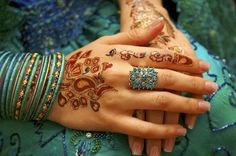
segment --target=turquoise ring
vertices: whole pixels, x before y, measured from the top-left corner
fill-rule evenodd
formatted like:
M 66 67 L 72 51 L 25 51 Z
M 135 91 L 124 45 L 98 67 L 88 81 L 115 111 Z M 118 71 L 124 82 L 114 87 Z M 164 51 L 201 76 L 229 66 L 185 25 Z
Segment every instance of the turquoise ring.
M 151 90 L 155 88 L 157 84 L 158 76 L 158 72 L 152 68 L 136 67 L 135 66 L 131 72 L 130 70 L 130 85 L 132 89 L 138 89 Z

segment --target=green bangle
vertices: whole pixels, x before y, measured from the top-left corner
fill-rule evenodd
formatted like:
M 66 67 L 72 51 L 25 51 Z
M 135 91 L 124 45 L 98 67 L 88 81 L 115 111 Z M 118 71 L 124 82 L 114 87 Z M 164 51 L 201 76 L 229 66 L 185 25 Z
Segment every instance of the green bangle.
M 40 62 L 36 71 L 35 78 L 36 79 L 32 81 L 35 83 L 35 87 L 31 89 L 34 89 L 32 95 L 30 95 L 30 100 L 28 100 L 28 103 L 29 107 L 27 107 L 26 113 L 27 113 L 25 117 L 25 120 L 29 120 L 31 119 L 30 117 L 35 108 L 35 100 L 39 93 L 38 92 L 39 85 L 40 87 L 41 85 L 42 80 L 41 75 L 43 70 L 44 64 L 46 57 L 44 56 L 42 56 L 41 64 Z M 37 72 L 39 72 L 38 74 L 37 76 Z
M 4 98 L 3 93 L 3 86 L 5 83 L 3 84 L 5 77 L 6 68 L 9 66 L 9 62 L 10 58 L 14 55 L 11 53 L 4 53 L 2 57 L 1 58 L 2 65 L 0 69 L 0 99 L 1 105 L 0 110 L 1 118 L 5 118 L 6 116 L 4 115 L 5 111 L 4 111 L 5 109 L 4 108 L 6 104 L 1 102 L 3 101 Z
M 20 60 L 16 70 L 17 72 L 17 73 L 14 79 L 13 84 L 11 95 L 10 106 L 10 112 L 9 116 L 11 119 L 15 119 L 15 107 L 16 107 L 15 103 L 17 99 L 18 86 L 21 81 L 22 80 L 18 78 L 22 75 L 19 75 L 22 73 L 22 69 L 24 68 L 25 63 L 26 63 L 28 58 L 30 58 L 29 54 L 30 55 L 32 54 L 28 53 L 22 53 L 23 57 L 24 58 Z
M 39 85 L 39 89 L 38 87 L 39 91 L 36 96 L 35 102 L 34 106 L 35 104 L 35 107 L 32 113 L 31 114 L 30 119 L 36 119 L 37 117 L 37 115 L 39 111 L 41 99 L 43 99 L 43 91 L 45 91 L 46 87 L 46 82 L 48 78 L 48 75 L 50 71 L 51 59 L 51 55 L 50 55 L 46 57 L 46 60 L 44 65 L 45 67 L 42 72 L 42 75 L 38 78 L 42 81 L 42 85 L 40 87 Z
M 31 89 L 33 79 L 38 65 L 39 60 L 41 56 L 37 53 L 34 53 L 32 58 L 29 63 L 28 68 L 26 71 L 26 72 L 25 76 L 29 75 L 29 76 L 28 80 L 26 77 L 23 81 L 22 90 L 24 92 L 24 96 L 23 97 L 21 106 L 20 111 L 19 119 L 23 120 L 24 118 L 25 120 L 26 110 L 28 106 L 27 105 L 27 101 L 29 97 L 30 87 Z
M 4 114 L 5 112 L 5 119 L 8 119 L 9 117 L 9 113 L 8 111 L 10 106 L 8 102 L 7 101 L 7 94 L 12 91 L 10 90 L 9 89 L 10 78 L 11 78 L 13 73 L 13 69 L 17 62 L 16 62 L 17 60 L 20 55 L 19 53 L 15 54 L 14 53 L 13 57 L 10 62 L 9 67 L 6 72 L 6 76 L 4 80 L 3 90 L 1 102 L 5 107 L 4 110 L 5 110 Z
M 53 77 L 54 70 L 56 62 L 56 56 L 55 54 L 51 55 L 53 56 L 53 60 L 51 64 L 50 73 L 48 76 L 47 84 L 46 87 L 44 95 L 43 94 L 43 99 L 41 101 L 39 105 L 39 108 L 37 114 L 36 120 L 38 120 L 38 121 L 43 119 L 44 116 L 46 111 L 47 111 L 47 105 L 45 104 L 46 102 L 50 97 L 48 95 L 51 84 Z
M 23 90 L 19 90 L 20 86 L 22 83 L 22 79 L 25 78 L 23 79 L 28 79 L 29 77 L 29 75 L 25 75 L 25 70 L 32 56 L 32 54 L 30 53 L 27 53 L 26 55 L 28 54 L 28 56 L 27 56 L 25 62 L 24 60 L 23 65 L 19 73 L 19 76 L 16 81 L 17 81 L 15 91 L 14 89 L 14 94 L 13 105 L 15 105 L 15 107 L 13 107 L 14 117 L 17 121 L 19 118 L 20 111 L 19 111 L 21 107 L 22 101 L 24 94 L 25 93 L 21 91 Z
M 62 78 L 64 71 L 64 66 L 65 60 L 64 56 L 60 53 L 58 51 L 57 56 L 57 61 L 55 70 L 54 75 L 54 77 L 51 85 L 51 89 L 49 95 L 53 99 L 49 99 L 46 103 L 47 107 L 48 107 L 47 112 L 46 112 L 44 117 L 43 120 L 46 120 L 48 118 L 48 114 L 49 115 L 53 105 L 54 104 L 56 99 L 58 95 L 58 92 L 59 88 Z
M 6 98 L 7 98 L 6 103 L 8 104 L 9 108 L 7 109 L 8 111 L 8 118 L 11 119 L 12 117 L 12 111 L 11 113 L 12 108 L 10 107 L 14 107 L 11 104 L 11 100 L 13 97 L 14 87 L 14 83 L 15 85 L 17 73 L 19 73 L 19 70 L 18 70 L 21 64 L 22 59 L 24 59 L 25 55 L 26 54 L 20 53 L 17 53 L 21 55 L 17 58 L 17 63 L 14 65 L 13 70 L 11 77 L 9 81 L 9 85 L 7 90 L 8 90 Z

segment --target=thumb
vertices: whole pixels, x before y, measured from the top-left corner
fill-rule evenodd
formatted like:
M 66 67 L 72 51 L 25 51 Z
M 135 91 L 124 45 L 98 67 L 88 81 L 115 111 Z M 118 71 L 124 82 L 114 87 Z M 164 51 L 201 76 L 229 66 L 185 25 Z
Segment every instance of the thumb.
M 126 32 L 122 32 L 111 36 L 106 36 L 99 39 L 100 44 L 101 43 L 108 44 L 116 44 L 135 45 L 145 45 L 147 44 L 157 36 L 162 30 L 164 26 L 163 19 L 164 18 L 159 18 L 159 19 L 152 23 L 151 25 L 144 29 L 138 28 L 130 30 Z

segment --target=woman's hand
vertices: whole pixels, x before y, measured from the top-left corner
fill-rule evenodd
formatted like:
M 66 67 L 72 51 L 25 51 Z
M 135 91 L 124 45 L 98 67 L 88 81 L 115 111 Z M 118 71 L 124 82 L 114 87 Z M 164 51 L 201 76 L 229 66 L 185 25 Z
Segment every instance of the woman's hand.
M 161 1 L 155 0 L 141 0 L 143 1 L 135 0 L 129 0 L 125 1 L 120 1 L 121 9 L 121 30 L 126 31 L 134 28 L 138 28 L 145 29 L 149 23 L 153 21 L 159 19 L 164 18 L 165 26 L 161 33 L 156 36 L 155 39 L 150 42 L 148 46 L 157 47 L 161 49 L 168 50 L 182 54 L 189 55 L 187 56 L 195 57 L 195 53 L 191 47 L 191 45 L 181 31 L 178 30 L 170 20 L 168 13 L 161 5 Z M 163 123 L 168 124 L 177 124 L 179 119 L 179 113 L 168 112 L 156 111 L 149 111 L 145 112 L 141 110 L 136 111 L 136 116 L 141 119 L 155 123 L 159 124 Z M 129 136 L 129 143 L 132 150 L 134 154 L 140 155 L 143 149 L 144 140 L 140 138 Z M 160 155 L 161 147 L 161 140 L 147 140 L 147 148 L 146 150 L 149 155 Z M 172 151 L 175 142 L 175 138 L 164 140 L 164 145 L 163 147 L 166 152 Z M 185 122 L 188 126 L 191 130 L 195 124 L 196 116 L 191 114 L 186 114 Z M 194 95 L 195 98 L 201 99 L 201 95 Z M 130 18 L 127 18 L 127 15 L 130 15 Z M 213 88 L 217 89 L 217 85 Z
M 179 91 L 184 91 L 201 94 L 211 93 L 215 88 L 207 88 L 205 84 L 210 84 L 214 85 L 214 83 L 199 77 L 190 76 L 173 70 L 180 70 L 183 72 L 191 72 L 198 74 L 208 70 L 208 66 L 202 66 L 205 62 L 199 59 L 190 57 L 165 50 L 165 51 L 155 48 L 138 47 L 133 45 L 144 45 L 152 40 L 163 28 L 163 21 L 157 21 L 145 30 L 132 30 L 125 33 L 121 33 L 111 36 L 103 37 L 74 52 L 67 57 L 64 75 L 57 100 L 49 116 L 49 120 L 56 122 L 66 127 L 81 130 L 109 131 L 122 133 L 143 138 L 153 138 L 160 139 L 186 135 L 186 130 L 180 125 L 176 124 L 162 125 L 140 120 L 132 116 L 135 110 L 158 110 L 172 112 L 195 114 L 204 113 L 210 109 L 210 104 L 202 100 L 180 96 L 166 91 L 157 91 L 161 89 L 167 89 Z M 129 85 L 129 72 L 135 67 L 139 66 L 148 67 L 153 67 L 158 73 L 158 82 L 153 91 L 131 89 Z

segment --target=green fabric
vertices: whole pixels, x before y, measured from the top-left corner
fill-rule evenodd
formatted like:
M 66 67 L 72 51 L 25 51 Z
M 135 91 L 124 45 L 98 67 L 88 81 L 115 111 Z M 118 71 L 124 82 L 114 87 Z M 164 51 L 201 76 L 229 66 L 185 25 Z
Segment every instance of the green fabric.
M 131 155 L 128 144 L 126 135 L 110 133 L 106 133 L 77 131 L 69 129 L 48 121 L 41 123 L 33 122 L 0 120 L 0 155 L 7 156 L 15 155 L 22 156 L 50 156 L 54 155 L 75 156 L 83 153 L 83 156 L 89 156 L 93 155 L 100 156 L 127 156 Z M 194 40 L 190 40 L 199 57 L 207 61 L 211 64 L 211 68 L 209 72 L 204 75 L 205 78 L 210 79 L 218 83 L 220 87 L 219 91 L 211 96 L 205 97 L 212 103 L 212 109 L 209 113 L 201 115 L 198 119 L 197 125 L 193 130 L 189 130 L 186 137 L 182 137 L 177 139 L 176 145 L 173 153 L 162 153 L 163 156 L 232 156 L 236 155 L 235 143 L 236 131 L 236 111 L 235 107 L 236 103 L 236 82 L 230 74 L 223 62 L 219 58 L 209 55 L 207 50 Z M 119 31 L 118 6 L 110 1 L 103 0 L 96 10 L 86 22 L 83 28 L 82 34 L 76 39 L 70 42 L 66 45 L 62 46 L 63 53 L 67 54 L 85 44 L 101 36 L 106 35 L 113 34 Z M 11 40 L 5 40 L 1 43 L 6 49 L 19 50 L 23 47 L 17 35 L 13 33 Z M 21 24 L 7 31 L 12 32 L 20 30 Z M 18 44 L 15 44 L 16 39 Z M 19 44 L 21 46 L 15 46 Z
M 178 23 L 203 45 L 207 48 L 214 52 L 215 54 L 220 56 L 221 58 L 225 58 L 230 66 L 235 69 L 236 67 L 236 51 L 235 53 L 236 45 L 236 3 L 232 0 L 223 0 L 225 1 L 219 0 L 173 0 L 177 2 L 178 10 L 179 14 Z M 236 73 L 236 71 L 233 72 Z

